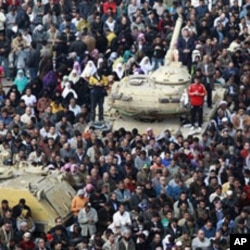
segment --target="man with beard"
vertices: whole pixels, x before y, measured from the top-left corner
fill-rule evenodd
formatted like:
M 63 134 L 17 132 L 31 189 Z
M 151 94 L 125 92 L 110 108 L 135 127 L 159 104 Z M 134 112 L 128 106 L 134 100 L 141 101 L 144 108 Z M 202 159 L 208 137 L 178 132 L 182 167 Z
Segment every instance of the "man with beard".
M 9 220 L 5 220 L 2 227 L 0 229 L 0 242 L 4 245 L 1 245 L 2 248 L 2 246 L 6 247 L 9 246 L 10 241 L 12 240 L 14 236 L 14 232 L 12 226 L 12 222 Z
M 125 229 L 122 234 L 122 238 L 121 239 L 118 243 L 118 249 L 121 250 L 129 249 L 130 250 L 135 250 L 136 248 L 135 244 L 131 236 L 132 236 L 132 234 L 130 230 L 129 229 Z

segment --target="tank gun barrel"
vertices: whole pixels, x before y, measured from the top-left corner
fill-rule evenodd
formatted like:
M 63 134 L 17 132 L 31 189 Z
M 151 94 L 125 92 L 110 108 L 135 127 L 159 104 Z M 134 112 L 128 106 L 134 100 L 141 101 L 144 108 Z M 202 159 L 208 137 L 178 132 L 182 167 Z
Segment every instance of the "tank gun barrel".
M 174 52 L 175 46 L 178 40 L 178 38 L 180 34 L 183 21 L 183 18 L 180 14 L 176 22 L 175 26 L 170 43 L 169 48 L 166 54 L 165 59 L 165 64 L 168 64 L 174 60 Z

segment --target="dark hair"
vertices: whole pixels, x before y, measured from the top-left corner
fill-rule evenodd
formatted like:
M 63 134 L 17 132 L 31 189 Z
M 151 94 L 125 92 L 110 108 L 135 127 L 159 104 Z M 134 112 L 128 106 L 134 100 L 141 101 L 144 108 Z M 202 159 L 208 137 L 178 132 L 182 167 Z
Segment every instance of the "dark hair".
M 23 198 L 22 197 L 19 201 L 19 203 L 24 205 L 26 202 L 27 201 Z

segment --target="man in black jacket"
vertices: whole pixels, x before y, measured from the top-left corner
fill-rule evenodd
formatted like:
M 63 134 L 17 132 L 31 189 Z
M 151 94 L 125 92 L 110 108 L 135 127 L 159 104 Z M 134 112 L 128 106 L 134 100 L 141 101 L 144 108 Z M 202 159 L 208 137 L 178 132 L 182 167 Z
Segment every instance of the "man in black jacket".
M 174 239 L 176 239 L 181 236 L 182 232 L 182 228 L 179 226 L 178 225 L 178 220 L 177 218 L 173 218 L 173 219 L 169 225 L 168 226 L 166 230 L 166 234 L 170 234 Z
M 13 207 L 13 218 L 16 218 L 20 216 L 23 209 L 25 209 L 29 211 L 31 214 L 31 210 L 30 207 L 26 205 L 26 200 L 22 198 L 19 201 L 19 203 Z
M 72 42 L 70 46 L 69 47 L 69 51 L 68 49 L 69 54 L 71 52 L 76 52 L 77 54 L 80 58 L 81 61 L 84 58 L 85 52 L 87 49 L 87 48 L 86 44 L 82 41 L 81 42 L 81 38 L 82 34 L 79 32 L 77 32 L 76 36 L 76 40 Z
M 36 47 L 36 43 L 32 41 L 30 50 L 27 61 L 27 65 L 29 69 L 30 80 L 32 80 L 37 76 L 39 65 L 40 59 L 39 61 L 40 56 L 40 52 Z
M 18 27 L 19 30 L 22 30 L 26 28 L 27 30 L 30 26 L 30 20 L 28 15 L 26 11 L 27 11 L 27 6 L 28 8 L 27 4 L 23 3 L 20 9 L 18 10 L 16 18 L 16 23 Z

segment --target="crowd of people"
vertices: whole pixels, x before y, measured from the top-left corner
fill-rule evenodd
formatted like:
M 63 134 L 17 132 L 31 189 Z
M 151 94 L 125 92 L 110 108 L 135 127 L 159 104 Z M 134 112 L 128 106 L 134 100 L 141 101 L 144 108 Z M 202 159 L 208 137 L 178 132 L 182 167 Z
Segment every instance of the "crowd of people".
M 0 109 L 0 151 L 2 164 L 7 168 L 21 161 L 27 161 L 34 166 L 42 165 L 52 170 L 57 169 L 64 172 L 77 194 L 72 201 L 73 226 L 66 227 L 61 217 L 56 218 L 54 227 L 47 232 L 38 233 L 32 215 L 32 210 L 21 196 L 18 205 L 11 208 L 7 199 L 1 201 L 0 238 L 0 249 L 43 249 L 170 250 L 198 249 L 207 250 L 229 250 L 230 233 L 250 233 L 250 87 L 250 0 L 181 1 L 153 0 L 24 0 L 1 0 L 0 5 Z M 142 131 L 136 128 L 129 132 L 126 128 L 99 132 L 94 125 L 97 117 L 100 124 L 105 122 L 103 105 L 112 83 L 132 74 L 149 74 L 163 64 L 178 16 L 183 17 L 183 25 L 179 39 L 175 43 L 174 56 L 186 66 L 206 98 L 206 103 L 191 103 L 191 124 L 197 126 L 194 114 L 198 114 L 198 127 L 202 127 L 202 114 L 200 108 L 204 105 L 216 109 L 213 119 L 200 138 L 193 135 L 185 137 L 180 133 L 173 135 L 167 128 L 160 134 L 155 134 L 152 128 Z M 226 89 L 224 99 L 217 104 L 211 103 L 215 83 Z M 12 85 L 7 91 L 2 82 L 11 81 Z M 95 110 L 98 105 L 98 115 Z

